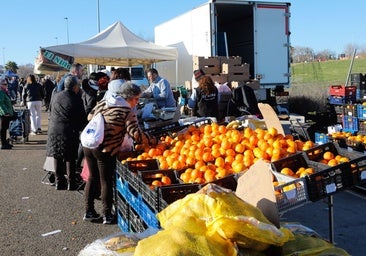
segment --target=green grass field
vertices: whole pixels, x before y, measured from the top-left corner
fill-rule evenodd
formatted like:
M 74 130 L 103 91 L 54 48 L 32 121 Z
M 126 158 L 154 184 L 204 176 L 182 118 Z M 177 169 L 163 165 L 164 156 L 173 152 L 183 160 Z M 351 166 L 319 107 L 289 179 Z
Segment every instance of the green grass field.
M 301 63 L 291 64 L 291 86 L 289 90 L 290 94 L 289 101 L 289 106 L 290 112 L 296 113 L 304 115 L 308 112 L 317 111 L 324 111 L 326 107 L 327 99 L 329 95 L 329 85 L 344 85 L 346 81 L 348 72 L 350 68 L 351 60 L 331 60 L 333 61 L 315 62 Z M 361 59 L 355 59 L 352 68 L 351 73 L 366 73 L 366 58 Z

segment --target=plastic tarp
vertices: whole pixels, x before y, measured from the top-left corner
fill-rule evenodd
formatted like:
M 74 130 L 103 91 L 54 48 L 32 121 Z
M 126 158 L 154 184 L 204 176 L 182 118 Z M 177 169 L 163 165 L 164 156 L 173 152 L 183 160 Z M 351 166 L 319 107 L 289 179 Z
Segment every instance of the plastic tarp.
M 146 65 L 161 61 L 176 60 L 178 56 L 177 48 L 160 46 L 142 39 L 135 35 L 120 22 L 118 21 L 113 24 L 101 32 L 89 39 L 80 43 L 59 45 L 46 47 L 44 49 L 55 52 L 74 57 L 74 61 L 83 64 L 88 64 L 112 66 L 121 66 Z

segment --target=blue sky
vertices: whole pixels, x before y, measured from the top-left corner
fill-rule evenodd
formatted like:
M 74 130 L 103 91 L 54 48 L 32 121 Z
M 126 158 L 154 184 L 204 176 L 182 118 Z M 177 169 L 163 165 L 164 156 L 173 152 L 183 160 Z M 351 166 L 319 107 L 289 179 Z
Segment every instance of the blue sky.
M 0 63 L 14 61 L 19 65 L 33 63 L 40 46 L 48 46 L 67 43 L 67 24 L 70 43 L 77 43 L 88 39 L 98 33 L 97 10 L 98 0 L 64 0 L 60 1 L 48 0 L 14 0 L 2 3 L 0 25 L 3 31 L 0 41 L 1 53 Z M 292 46 L 311 47 L 315 52 L 327 49 L 333 51 L 337 54 L 342 53 L 348 44 L 353 44 L 366 49 L 365 17 L 366 1 L 356 0 L 343 1 L 325 0 L 294 0 L 286 1 L 291 3 L 291 16 L 290 25 Z M 157 0 L 153 1 L 141 0 L 99 0 L 100 26 L 101 31 L 110 25 L 119 20 L 128 28 L 137 35 L 147 40 L 154 41 L 154 27 L 174 17 L 192 9 L 208 1 L 205 0 Z M 271 2 L 282 2 L 275 0 Z

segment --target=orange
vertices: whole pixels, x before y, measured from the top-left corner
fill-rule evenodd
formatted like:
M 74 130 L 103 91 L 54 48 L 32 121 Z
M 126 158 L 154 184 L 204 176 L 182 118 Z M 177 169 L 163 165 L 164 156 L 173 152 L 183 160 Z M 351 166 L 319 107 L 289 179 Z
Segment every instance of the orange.
M 163 160 L 159 160 L 159 169 L 164 170 L 169 169 L 169 166 L 166 160 L 165 159 Z
M 345 156 L 341 157 L 338 161 L 341 163 L 349 162 L 350 161 L 348 157 L 343 157 Z
M 216 172 L 212 170 L 209 169 L 205 171 L 204 174 L 204 178 L 206 182 L 211 182 L 215 180 Z
M 206 162 L 210 162 L 214 160 L 214 158 L 211 153 L 212 152 L 204 152 L 202 158 L 202 160 Z
M 180 178 L 183 182 L 188 183 L 190 179 L 190 173 L 184 172 L 182 174 L 181 172 Z
M 203 173 L 201 172 L 197 169 L 193 169 L 190 176 L 190 180 L 194 180 L 199 177 L 203 177 Z
M 218 149 L 212 149 L 211 155 L 212 153 L 212 155 L 215 159 L 221 156 L 220 150 Z
M 228 155 L 235 157 L 236 153 L 233 149 L 229 148 L 231 149 L 227 149 L 226 152 L 226 156 L 230 156 Z
M 273 127 L 270 127 L 267 132 L 273 136 L 276 136 L 278 133 L 277 129 Z
M 196 160 L 195 166 L 194 164 L 195 169 L 199 169 L 201 167 L 206 165 L 204 161 L 200 160 L 198 160 L 197 162 Z
M 234 160 L 231 165 L 234 172 L 237 173 L 238 173 L 244 170 L 245 168 L 245 166 L 243 162 L 238 160 Z
M 167 176 L 162 176 L 161 179 L 161 183 L 162 181 L 163 185 L 170 185 L 171 183 L 171 179 Z
M 154 187 L 162 186 L 164 184 L 162 182 L 158 180 L 155 180 L 150 184 Z
M 225 159 L 221 157 L 217 157 L 215 160 L 215 165 L 218 167 L 224 167 L 225 163 Z
M 338 165 L 339 164 L 337 160 L 335 159 L 330 159 L 327 164 L 330 166 L 333 166 L 331 167 Z
M 189 155 L 186 159 L 185 163 L 187 164 L 185 165 L 191 166 L 195 164 L 196 162 L 195 158 L 194 158 L 190 156 Z
M 328 160 L 334 159 L 335 157 L 336 156 L 332 153 L 333 152 L 327 151 L 323 154 L 323 159 Z
M 218 129 L 219 133 L 224 134 L 226 133 L 227 129 L 225 125 L 219 125 Z
M 295 175 L 293 171 L 289 168 L 287 167 L 283 167 L 285 168 L 282 168 L 280 172 L 283 174 L 290 176 L 294 176 Z
M 226 169 L 222 167 L 217 167 L 216 172 L 216 176 L 215 176 L 217 179 L 222 178 L 226 176 L 228 175 L 226 174 L 228 174 Z

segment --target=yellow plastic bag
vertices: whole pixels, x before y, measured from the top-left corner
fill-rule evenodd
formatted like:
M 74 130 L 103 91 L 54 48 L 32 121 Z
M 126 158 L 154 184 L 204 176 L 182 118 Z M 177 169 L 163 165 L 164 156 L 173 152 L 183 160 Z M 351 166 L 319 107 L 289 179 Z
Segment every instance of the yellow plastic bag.
M 346 251 L 340 248 L 336 247 L 332 244 L 324 240 L 319 238 L 301 234 L 294 234 L 295 239 L 288 242 L 284 244 L 283 248 L 283 252 L 285 256 L 290 256 L 294 255 L 301 256 L 320 256 L 324 255 L 324 256 L 328 255 L 337 256 L 351 256 Z
M 172 227 L 171 229 L 160 231 L 156 234 L 142 240 L 138 242 L 137 246 L 134 253 L 134 256 L 147 256 L 145 255 L 154 256 L 237 256 L 237 250 L 233 243 L 217 235 L 212 236 L 208 236 L 185 231 L 180 228 L 176 228 Z
M 255 217 L 239 216 L 225 216 L 216 218 L 211 222 L 207 224 L 208 234 L 216 233 L 220 234 L 223 238 L 232 240 L 236 242 L 240 246 L 238 247 L 249 248 L 258 251 L 263 251 L 269 248 L 270 245 L 281 246 L 290 239 L 293 239 L 293 235 L 289 230 L 284 228 L 278 229 L 273 225 L 258 221 Z

